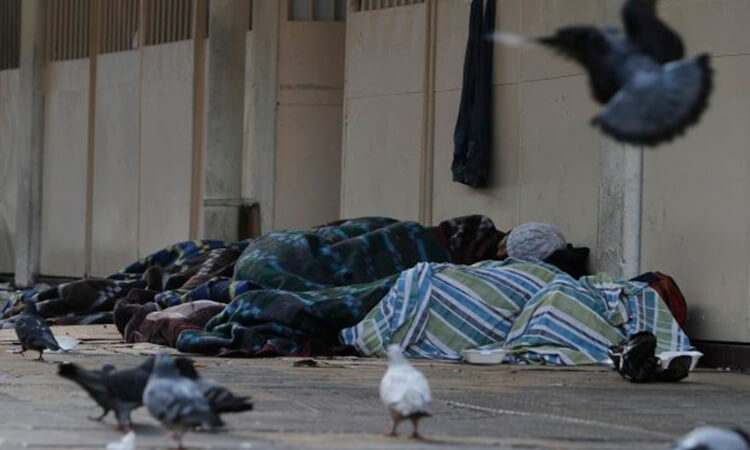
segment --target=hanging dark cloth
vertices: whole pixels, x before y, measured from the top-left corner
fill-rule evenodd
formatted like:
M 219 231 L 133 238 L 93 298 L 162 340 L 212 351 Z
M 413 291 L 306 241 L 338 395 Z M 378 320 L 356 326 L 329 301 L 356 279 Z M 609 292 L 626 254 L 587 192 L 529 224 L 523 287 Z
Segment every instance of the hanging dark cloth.
M 495 0 L 486 0 L 483 17 L 483 0 L 473 0 L 471 7 L 468 42 L 465 56 L 462 93 L 458 117 L 454 137 L 454 159 L 452 165 L 453 180 L 476 188 L 486 187 L 489 183 L 493 117 L 492 119 L 493 43 L 488 37 L 495 31 Z

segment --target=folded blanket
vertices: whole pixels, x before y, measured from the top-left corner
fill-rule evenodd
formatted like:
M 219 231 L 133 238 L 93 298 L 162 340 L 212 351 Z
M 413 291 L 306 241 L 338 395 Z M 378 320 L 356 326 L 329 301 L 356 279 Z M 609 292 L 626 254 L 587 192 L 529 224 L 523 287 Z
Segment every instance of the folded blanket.
M 615 281 L 604 275 L 585 277 L 578 281 L 550 265 L 509 259 L 502 262 L 486 262 L 471 266 L 456 266 L 449 264 L 421 264 L 401 275 L 391 291 L 360 323 L 341 332 L 341 343 L 353 346 L 362 355 L 383 355 L 388 344 L 399 343 L 409 356 L 447 360 L 461 360 L 461 350 L 479 348 L 483 349 L 504 348 L 511 350 L 511 361 L 525 363 L 543 363 L 567 365 L 601 363 L 607 360 L 606 348 L 637 332 L 647 330 L 657 335 L 660 351 L 690 349 L 690 342 L 655 289 L 644 283 Z

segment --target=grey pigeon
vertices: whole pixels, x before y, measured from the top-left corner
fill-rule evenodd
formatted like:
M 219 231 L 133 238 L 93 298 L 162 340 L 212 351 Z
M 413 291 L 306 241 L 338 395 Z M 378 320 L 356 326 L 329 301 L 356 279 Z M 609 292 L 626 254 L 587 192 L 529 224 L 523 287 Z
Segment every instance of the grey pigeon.
M 582 65 L 588 73 L 594 98 L 605 108 L 591 122 L 616 140 L 632 144 L 653 146 L 668 141 L 681 134 L 691 125 L 697 122 L 707 107 L 712 87 L 712 73 L 708 54 L 703 54 L 691 59 L 684 59 L 684 48 L 681 38 L 656 16 L 656 0 L 626 0 L 622 12 L 624 31 L 613 27 L 600 27 L 585 25 L 562 27 L 553 35 L 537 39 L 539 43 L 553 48 Z
M 53 351 L 59 351 L 60 348 L 46 321 L 42 316 L 38 314 L 35 301 L 29 298 L 25 302 L 25 307 L 15 324 L 15 331 L 20 342 L 22 349 L 16 353 L 23 355 L 28 350 L 39 351 L 39 357 L 36 361 L 43 361 L 43 351 L 47 349 Z
M 103 410 L 103 415 L 92 420 L 101 421 L 110 411 L 114 411 L 118 422 L 118 428 L 123 431 L 132 427 L 131 412 L 142 405 L 143 394 L 154 366 L 155 357 L 150 356 L 142 363 L 134 368 L 117 371 L 112 365 L 106 365 L 99 370 L 86 370 L 72 363 L 64 363 L 59 366 L 58 374 L 79 384 Z M 232 392 L 212 381 L 200 378 L 191 359 L 183 357 L 177 357 L 173 359 L 181 376 L 195 380 L 215 413 L 219 414 L 248 411 L 252 409 L 253 405 L 249 397 L 243 397 L 235 396 Z
M 403 420 L 410 420 L 413 425 L 412 438 L 421 439 L 418 429 L 418 422 L 421 418 L 430 416 L 428 409 L 431 398 L 430 388 L 427 380 L 422 373 L 412 366 L 404 356 L 399 346 L 392 345 L 387 348 L 389 365 L 380 385 L 380 396 L 384 405 L 390 413 L 393 423 L 389 436 L 397 436 L 397 427 Z
M 196 382 L 188 378 L 181 376 L 171 356 L 165 353 L 159 353 L 156 357 L 153 370 L 143 394 L 143 403 L 153 417 L 160 421 L 170 431 L 182 450 L 182 436 L 188 431 L 200 426 L 206 426 L 212 428 L 222 426 L 223 422 L 213 410 Z
M 672 450 L 750 450 L 750 437 L 746 433 L 739 429 L 727 429 L 705 426 L 694 430 L 682 438 Z

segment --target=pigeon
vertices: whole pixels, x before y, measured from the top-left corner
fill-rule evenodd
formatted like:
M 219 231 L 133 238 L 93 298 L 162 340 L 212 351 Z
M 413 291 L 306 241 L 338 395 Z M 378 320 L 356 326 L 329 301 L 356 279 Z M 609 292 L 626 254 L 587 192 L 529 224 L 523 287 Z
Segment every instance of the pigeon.
M 137 367 L 117 371 L 114 366 L 106 365 L 99 370 L 88 371 L 72 363 L 64 363 L 59 366 L 58 374 L 79 384 L 103 410 L 103 415 L 90 420 L 102 421 L 111 410 L 115 412 L 119 429 L 123 431 L 132 428 L 131 412 L 142 405 L 143 394 L 154 366 L 155 357 L 151 356 Z M 238 397 L 226 388 L 213 381 L 200 378 L 191 359 L 177 356 L 173 361 L 181 376 L 189 378 L 195 381 L 214 412 L 218 414 L 242 412 L 252 410 L 253 405 L 249 396 Z
M 431 396 L 428 382 L 424 375 L 410 364 L 403 354 L 398 345 L 390 345 L 387 350 L 389 362 L 388 368 L 381 381 L 380 388 L 380 398 L 392 417 L 393 425 L 389 435 L 393 437 L 397 436 L 397 427 L 404 420 L 410 420 L 413 425 L 413 432 L 411 437 L 415 439 L 422 439 L 418 431 L 418 422 L 421 418 L 431 416 L 428 409 Z
M 156 355 L 153 372 L 149 378 L 146 388 L 143 394 L 143 402 L 150 414 L 170 430 L 180 449 L 183 449 L 182 442 L 182 437 L 187 431 L 200 426 L 207 426 L 211 428 L 220 427 L 223 423 L 218 415 L 214 412 L 197 383 L 189 378 L 181 376 L 171 356 L 163 352 Z
M 135 432 L 131 431 L 120 440 L 116 442 L 112 442 L 107 445 L 106 450 L 135 450 L 136 440 Z
M 622 10 L 624 31 L 614 27 L 600 27 L 589 25 L 576 25 L 559 28 L 553 35 L 536 38 L 536 42 L 553 49 L 583 66 L 588 74 L 593 96 L 605 108 L 593 119 L 592 124 L 601 128 L 603 132 L 620 142 L 645 146 L 653 146 L 670 141 L 697 122 L 706 109 L 713 86 L 713 75 L 708 54 L 702 54 L 690 59 L 684 59 L 685 50 L 680 36 L 658 18 L 656 10 L 657 0 L 627 0 Z M 499 33 L 494 39 L 505 41 Z
M 682 438 L 673 448 L 673 450 L 750 450 L 750 436 L 740 429 L 726 429 L 708 426 L 697 428 Z
M 33 299 L 26 299 L 25 303 L 25 307 L 15 324 L 15 331 L 20 342 L 22 350 L 15 352 L 22 355 L 28 350 L 39 351 L 39 356 L 36 361 L 45 361 L 42 356 L 45 349 L 53 351 L 59 351 L 60 347 L 45 320 L 37 311 L 36 304 Z

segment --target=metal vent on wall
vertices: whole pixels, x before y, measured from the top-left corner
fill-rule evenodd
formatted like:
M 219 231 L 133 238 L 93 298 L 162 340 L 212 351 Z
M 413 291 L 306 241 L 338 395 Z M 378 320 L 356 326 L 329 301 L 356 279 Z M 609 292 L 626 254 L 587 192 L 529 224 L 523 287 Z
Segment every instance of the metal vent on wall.
M 378 10 L 420 4 L 424 3 L 424 0 L 354 0 L 351 2 L 352 12 L 360 12 Z
M 56 61 L 88 58 L 90 45 L 90 24 L 91 0 L 57 0 L 49 3 L 47 10 L 47 53 L 49 61 Z
M 145 45 L 156 45 L 166 43 L 192 39 L 192 0 L 147 0 L 145 3 Z
M 324 22 L 339 21 L 345 21 L 347 4 L 346 0 L 289 0 L 288 7 L 288 20 L 293 21 L 320 21 Z
M 99 53 L 111 53 L 136 49 L 140 46 L 138 33 L 139 27 L 139 17 L 140 9 L 138 0 L 94 0 L 98 2 L 99 12 Z
M 20 57 L 20 31 L 21 9 L 21 0 L 0 0 L 0 70 L 14 69 L 19 67 Z

